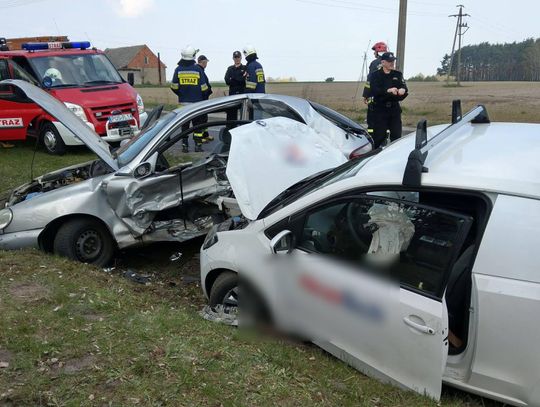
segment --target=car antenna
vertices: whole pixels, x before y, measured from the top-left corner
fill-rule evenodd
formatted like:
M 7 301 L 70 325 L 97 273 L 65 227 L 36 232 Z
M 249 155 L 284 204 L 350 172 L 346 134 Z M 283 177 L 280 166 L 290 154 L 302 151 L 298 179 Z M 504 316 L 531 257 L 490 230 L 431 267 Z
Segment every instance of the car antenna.
M 39 142 L 39 136 L 36 137 L 36 142 L 34 148 L 34 150 L 31 163 L 30 173 L 31 173 L 30 181 L 31 183 L 34 178 L 33 177 L 33 170 L 34 162 L 38 146 Z
M 428 172 L 428 168 L 424 166 L 428 153 L 431 149 L 451 135 L 460 128 L 466 124 L 470 123 L 477 124 L 484 124 L 491 123 L 486 109 L 484 105 L 479 105 L 461 117 L 461 105 L 460 101 L 454 101 L 452 105 L 452 124 L 434 136 L 428 142 L 427 137 L 427 121 L 424 119 L 418 122 L 416 136 L 415 149 L 409 155 L 405 169 L 402 184 L 411 187 L 420 187 L 422 173 Z

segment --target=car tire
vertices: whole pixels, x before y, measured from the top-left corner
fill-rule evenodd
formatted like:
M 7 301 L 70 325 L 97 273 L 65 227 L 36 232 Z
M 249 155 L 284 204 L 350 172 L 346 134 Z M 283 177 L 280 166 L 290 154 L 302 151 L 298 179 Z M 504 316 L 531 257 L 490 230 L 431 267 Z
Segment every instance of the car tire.
M 66 150 L 66 146 L 58 131 L 55 126 L 51 123 L 46 123 L 41 127 L 40 136 L 40 140 L 43 145 L 48 153 L 55 155 L 63 155 Z
M 54 253 L 80 262 L 92 264 L 102 267 L 107 265 L 112 261 L 115 250 L 115 244 L 107 228 L 97 221 L 90 219 L 74 219 L 62 225 L 59 229 L 55 237 L 53 247 Z
M 216 279 L 211 287 L 209 299 L 209 304 L 212 308 L 222 304 L 225 307 L 238 307 L 238 275 L 233 272 L 222 272 Z

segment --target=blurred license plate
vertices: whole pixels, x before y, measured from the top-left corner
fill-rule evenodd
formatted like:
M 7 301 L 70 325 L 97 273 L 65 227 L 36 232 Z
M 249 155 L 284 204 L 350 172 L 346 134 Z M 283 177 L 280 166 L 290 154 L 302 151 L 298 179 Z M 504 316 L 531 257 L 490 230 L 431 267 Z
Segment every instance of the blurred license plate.
M 110 123 L 116 123 L 120 122 L 129 121 L 133 119 L 133 118 L 132 114 L 119 114 L 121 115 L 116 115 L 110 116 L 108 120 L 109 120 Z

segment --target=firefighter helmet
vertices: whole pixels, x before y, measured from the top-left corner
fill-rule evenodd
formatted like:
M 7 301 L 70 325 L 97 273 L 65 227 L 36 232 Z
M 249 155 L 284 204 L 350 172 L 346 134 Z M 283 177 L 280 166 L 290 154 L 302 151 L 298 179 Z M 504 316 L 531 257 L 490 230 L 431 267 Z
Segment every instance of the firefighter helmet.
M 372 50 L 378 53 L 383 53 L 388 51 L 388 48 L 385 42 L 378 42 L 373 45 Z
M 54 82 L 54 80 L 58 80 L 62 81 L 62 75 L 60 71 L 58 69 L 54 68 L 49 68 L 45 71 L 45 75 L 43 76 L 50 77 Z
M 196 55 L 199 50 L 190 45 L 187 46 L 181 50 L 181 53 L 182 59 L 187 60 L 194 60 Z
M 246 45 L 243 49 L 244 56 L 246 57 L 253 54 L 256 54 L 256 50 L 253 45 Z

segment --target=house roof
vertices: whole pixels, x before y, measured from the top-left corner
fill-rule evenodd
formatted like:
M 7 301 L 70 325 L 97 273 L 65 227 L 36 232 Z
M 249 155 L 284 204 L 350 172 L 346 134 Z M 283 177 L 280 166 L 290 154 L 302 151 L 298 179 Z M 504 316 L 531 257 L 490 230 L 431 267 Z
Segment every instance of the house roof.
M 132 61 L 139 51 L 143 49 L 146 45 L 138 45 L 134 46 L 115 48 L 108 48 L 104 51 L 107 56 L 115 67 L 118 69 L 126 68 L 128 64 Z

